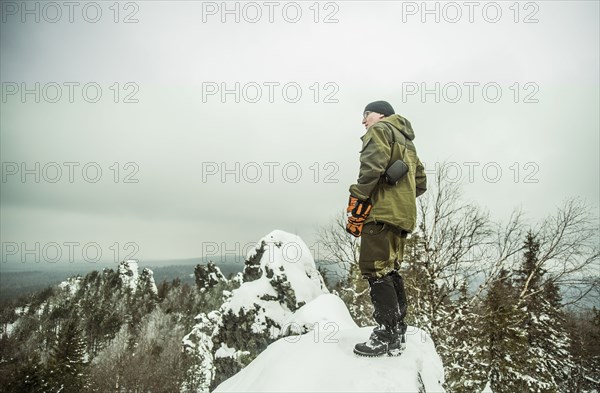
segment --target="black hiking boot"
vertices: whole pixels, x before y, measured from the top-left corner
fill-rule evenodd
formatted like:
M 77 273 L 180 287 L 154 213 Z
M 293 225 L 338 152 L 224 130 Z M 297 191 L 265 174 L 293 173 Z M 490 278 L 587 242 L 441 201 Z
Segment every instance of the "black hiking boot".
M 399 336 L 395 338 L 394 342 L 389 345 L 388 352 L 387 351 L 388 356 L 397 356 L 401 355 L 406 348 L 406 341 L 405 336 L 404 334 L 400 334 Z
M 396 356 L 402 353 L 406 346 L 404 335 L 406 329 L 401 312 L 401 306 L 398 302 L 398 294 L 394 282 L 395 277 L 390 274 L 380 277 L 369 277 L 368 280 L 370 287 L 370 295 L 374 310 L 374 318 L 379 326 L 374 329 L 368 341 L 356 345 L 354 349 L 354 353 L 361 356 L 366 356 L 373 357 L 385 355 Z
M 355 345 L 354 353 L 360 356 L 375 357 L 386 355 L 391 356 L 398 356 L 403 352 L 406 347 L 404 334 L 392 333 L 381 329 L 376 329 L 371 335 L 368 341 L 361 343 Z

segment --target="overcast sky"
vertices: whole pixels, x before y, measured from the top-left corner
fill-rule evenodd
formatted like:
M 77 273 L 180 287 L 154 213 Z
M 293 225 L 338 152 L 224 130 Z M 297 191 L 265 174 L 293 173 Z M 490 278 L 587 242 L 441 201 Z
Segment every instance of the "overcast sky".
M 93 258 L 98 244 L 104 260 L 121 259 L 128 255 L 142 260 L 197 257 L 209 254 L 242 253 L 274 228 L 300 235 L 310 247 L 316 245 L 316 228 L 327 224 L 347 205 L 348 189 L 358 175 L 362 112 L 367 102 L 385 99 L 414 125 L 416 148 L 432 180 L 437 164 L 446 161 L 453 165 L 455 178 L 464 183 L 465 198 L 489 210 L 494 219 L 507 219 L 513 209 L 522 208 L 532 223 L 553 212 L 567 198 L 580 195 L 597 208 L 600 199 L 599 170 L 599 5 L 598 1 L 461 2 L 413 2 L 338 1 L 334 2 L 227 2 L 174 1 L 95 2 L 90 3 L 2 2 L 0 77 L 2 84 L 1 123 L 1 231 L 3 259 L 18 259 L 38 242 L 41 261 L 54 258 L 60 244 L 61 260 Z

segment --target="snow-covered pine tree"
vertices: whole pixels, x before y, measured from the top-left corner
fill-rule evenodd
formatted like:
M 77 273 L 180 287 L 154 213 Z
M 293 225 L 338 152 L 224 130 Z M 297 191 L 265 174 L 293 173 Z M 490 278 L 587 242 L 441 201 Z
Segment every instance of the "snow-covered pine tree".
M 596 392 L 600 391 L 600 311 L 594 307 L 591 309 L 581 310 L 577 312 L 573 309 L 568 315 L 568 323 L 571 340 L 571 345 L 570 352 L 576 365 L 576 369 L 574 370 L 570 379 L 570 384 L 565 391 L 572 392 Z
M 79 317 L 75 311 L 63 324 L 60 329 L 56 340 L 52 350 L 46 373 L 47 377 L 45 391 L 50 392 L 73 393 L 79 393 L 90 388 L 89 379 L 89 365 L 85 349 L 86 347 L 82 332 L 78 325 Z
M 593 389 L 600 391 L 600 311 L 594 307 L 592 311 L 592 316 L 590 326 L 590 332 L 586 340 L 585 358 L 584 365 L 586 369 L 584 376 L 586 385 Z
M 410 235 L 406 242 L 404 256 L 401 266 L 401 273 L 404 279 L 408 305 L 407 316 L 406 321 L 409 325 L 417 327 L 426 331 L 433 335 L 435 325 L 435 321 L 433 320 L 435 296 L 437 289 L 435 282 L 432 282 L 424 248 L 423 238 L 418 231 Z
M 198 290 L 202 292 L 212 288 L 218 284 L 222 282 L 228 282 L 227 278 L 223 275 L 220 269 L 210 260 L 206 265 L 197 264 L 195 268 L 194 273 L 196 286 Z
M 38 354 L 34 353 L 32 356 L 21 360 L 21 364 L 11 376 L 2 376 L 3 383 L 0 391 L 8 393 L 45 393 L 44 369 Z
M 548 321 L 543 315 L 539 318 L 548 324 L 554 335 L 554 338 L 547 334 L 542 336 L 539 343 L 548 355 L 555 357 L 552 359 L 548 358 L 548 369 L 553 377 L 560 391 L 569 391 L 568 386 L 572 386 L 573 371 L 577 367 L 570 351 L 571 344 L 571 340 L 566 319 L 567 317 L 562 305 L 562 297 L 560 293 L 560 288 L 552 281 L 547 281 L 543 287 L 543 298 L 546 300 Z
M 120 277 L 123 282 L 122 289 L 125 293 L 127 297 L 127 315 L 130 329 L 135 335 L 139 334 L 144 316 L 148 315 L 157 307 L 158 301 L 157 289 L 153 277 L 153 273 L 150 269 L 144 268 L 139 276 L 137 274 L 138 268 L 137 263 L 133 264 L 127 264 L 123 261 L 119 268 Z M 134 271 L 133 279 L 129 282 L 126 280 L 129 275 L 122 272 L 129 270 Z
M 519 298 L 519 308 L 524 311 L 524 317 L 520 325 L 522 329 L 526 332 L 528 345 L 527 356 L 528 361 L 524 372 L 529 376 L 528 383 L 528 392 L 547 393 L 558 391 L 568 383 L 567 379 L 575 365 L 569 352 L 570 344 L 570 338 L 565 325 L 565 318 L 562 308 L 559 288 L 550 280 L 546 276 L 547 272 L 542 268 L 538 258 L 540 245 L 533 234 L 529 231 L 524 244 L 524 253 L 520 268 L 517 272 L 516 284 L 520 293 Z
M 488 370 L 488 376 L 492 390 L 496 393 L 511 393 L 528 391 L 528 376 L 524 373 L 527 368 L 527 333 L 520 325 L 525 316 L 523 311 L 517 307 L 518 293 L 514 288 L 508 272 L 503 270 L 496 281 L 492 284 L 484 300 L 484 307 L 482 317 L 482 346 L 485 352 Z
M 461 286 L 459 299 L 453 302 L 451 311 L 446 321 L 442 324 L 445 334 L 440 336 L 436 346 L 445 366 L 447 393 L 480 393 L 487 383 L 487 370 L 483 348 L 480 341 L 481 331 L 481 318 L 474 308 L 469 297 L 466 282 Z

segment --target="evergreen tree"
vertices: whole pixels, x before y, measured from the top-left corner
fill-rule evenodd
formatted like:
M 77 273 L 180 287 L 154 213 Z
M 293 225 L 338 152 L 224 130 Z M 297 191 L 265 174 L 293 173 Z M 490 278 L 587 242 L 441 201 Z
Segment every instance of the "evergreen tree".
M 586 363 L 587 373 L 586 371 L 588 381 L 595 381 L 594 389 L 600 392 L 600 311 L 594 307 L 592 311 L 591 330 L 587 344 L 586 356 L 587 360 Z
M 4 387 L 0 390 L 12 393 L 45 393 L 44 380 L 44 369 L 38 354 L 33 354 L 32 357 L 23 360 L 23 363 L 17 368 L 15 373 L 11 378 L 4 381 Z
M 53 347 L 50 360 L 48 364 L 48 378 L 46 391 L 50 392 L 73 393 L 79 393 L 89 388 L 89 381 L 87 356 L 85 352 L 85 342 L 81 331 L 78 325 L 78 317 L 75 313 L 72 317 L 65 321 L 59 332 L 58 336 Z
M 479 393 L 487 383 L 487 369 L 484 354 L 484 349 L 479 339 L 481 335 L 481 326 L 480 316 L 471 304 L 465 281 L 461 287 L 460 296 L 453 305 L 453 309 L 448 318 L 442 326 L 445 333 L 436 344 L 436 348 L 442 359 L 445 366 L 446 378 L 446 385 L 448 392 L 459 393 Z
M 404 279 L 406 293 L 408 306 L 406 322 L 410 325 L 417 327 L 433 334 L 435 324 L 434 320 L 434 294 L 436 290 L 435 282 L 432 282 L 430 273 L 428 270 L 429 265 L 424 250 L 424 244 L 422 236 L 418 232 L 412 234 L 406 241 L 403 262 L 401 265 L 401 273 Z
M 482 332 L 485 332 L 483 345 L 488 371 L 488 377 L 491 383 L 492 390 L 497 393 L 508 393 L 528 391 L 528 377 L 522 372 L 526 369 L 527 357 L 527 334 L 520 326 L 525 313 L 517 307 L 518 293 L 514 290 L 508 271 L 503 270 L 499 278 L 491 286 L 484 301 L 484 307 L 482 319 Z
M 199 291 L 205 291 L 212 288 L 218 284 L 222 282 L 226 282 L 228 281 L 222 273 L 219 267 L 215 265 L 212 261 L 208 261 L 207 265 L 203 265 L 199 264 L 195 266 L 194 273 L 196 286 Z
M 549 281 L 544 285 L 542 294 L 544 300 L 542 312 L 538 318 L 547 328 L 546 332 L 539 337 L 536 341 L 544 353 L 544 359 L 548 371 L 559 390 L 564 390 L 566 386 L 571 385 L 571 375 L 576 366 L 573 358 L 570 352 L 571 341 L 566 322 L 566 315 L 562 307 L 562 298 L 559 287 L 553 281 Z
M 571 339 L 571 345 L 570 352 L 576 365 L 573 375 L 569 380 L 568 392 L 589 392 L 600 391 L 600 311 L 594 307 L 592 310 L 587 310 L 577 313 L 571 313 L 569 323 Z
M 135 291 L 129 295 L 129 310 L 131 317 L 130 326 L 134 331 L 139 331 L 142 319 L 153 311 L 156 307 L 158 300 L 157 289 L 154 283 L 152 273 L 149 269 L 144 268 L 138 279 Z
M 530 377 L 528 391 L 539 393 L 555 392 L 565 385 L 574 365 L 569 352 L 570 344 L 570 338 L 565 326 L 565 318 L 562 311 L 561 298 L 558 287 L 550 280 L 545 277 L 547 273 L 540 265 L 538 257 L 540 245 L 531 232 L 527 236 L 524 246 L 525 251 L 523 257 L 521 268 L 517 271 L 516 283 L 520 292 L 519 306 L 523 309 L 525 314 L 520 327 L 526 332 L 528 345 L 527 357 L 529 360 L 524 371 Z

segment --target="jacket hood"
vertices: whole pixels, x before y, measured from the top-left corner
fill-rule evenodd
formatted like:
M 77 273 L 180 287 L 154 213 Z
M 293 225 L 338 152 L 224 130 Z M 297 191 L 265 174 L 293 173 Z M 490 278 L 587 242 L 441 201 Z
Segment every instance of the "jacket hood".
M 403 117 L 397 114 L 395 114 L 388 117 L 381 119 L 380 122 L 384 122 L 389 124 L 393 126 L 399 130 L 406 138 L 412 141 L 415 137 L 415 135 L 411 125 L 409 121 Z

